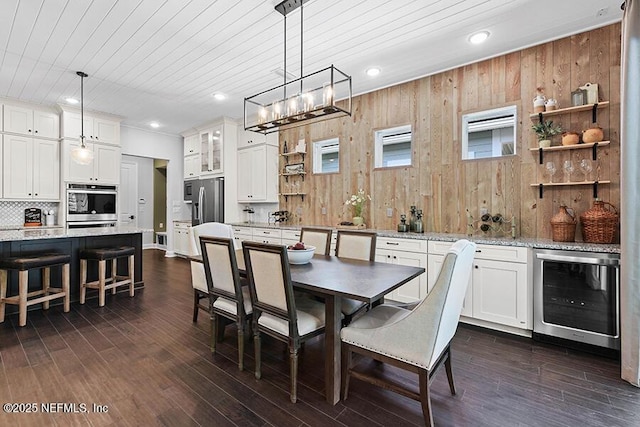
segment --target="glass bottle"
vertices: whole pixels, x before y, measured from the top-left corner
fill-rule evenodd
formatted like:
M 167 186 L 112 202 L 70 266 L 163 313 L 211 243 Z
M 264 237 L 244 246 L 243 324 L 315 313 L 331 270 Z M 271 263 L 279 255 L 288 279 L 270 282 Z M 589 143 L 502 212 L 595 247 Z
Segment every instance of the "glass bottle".
M 283 152 L 284 154 L 288 153 L 288 149 L 286 140 L 284 141 Z
M 416 214 L 416 206 L 412 206 L 414 205 L 410 206 L 410 214 L 409 231 L 414 232 L 415 232 Z
M 410 230 L 408 230 L 408 226 L 406 223 L 406 216 L 405 214 L 401 214 L 400 217 L 400 224 L 398 224 L 397 231 L 400 232 L 406 232 Z
M 416 214 L 415 228 L 415 232 L 418 233 L 423 233 L 423 224 L 422 217 L 423 215 L 422 210 L 418 210 Z

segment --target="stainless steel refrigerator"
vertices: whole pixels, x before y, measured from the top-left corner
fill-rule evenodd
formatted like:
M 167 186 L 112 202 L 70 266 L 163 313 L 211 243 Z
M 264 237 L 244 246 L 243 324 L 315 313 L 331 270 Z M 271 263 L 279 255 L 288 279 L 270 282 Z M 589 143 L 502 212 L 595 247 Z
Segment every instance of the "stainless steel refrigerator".
M 192 209 L 192 225 L 197 225 L 208 222 L 224 222 L 224 178 L 212 178 L 203 180 L 191 181 L 192 189 L 191 193 Z

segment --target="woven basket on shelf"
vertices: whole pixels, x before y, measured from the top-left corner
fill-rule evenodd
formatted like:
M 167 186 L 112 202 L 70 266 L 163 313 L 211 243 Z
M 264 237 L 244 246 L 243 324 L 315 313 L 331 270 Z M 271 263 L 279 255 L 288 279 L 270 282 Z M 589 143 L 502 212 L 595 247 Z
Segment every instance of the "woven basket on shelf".
M 618 225 L 618 211 L 611 203 L 596 200 L 593 207 L 583 213 L 580 217 L 583 229 L 583 236 L 584 242 L 593 243 L 604 243 L 606 244 L 613 243 Z
M 577 221 L 574 215 L 568 212 L 567 207 L 563 205 L 561 205 L 558 213 L 552 217 L 550 222 L 552 227 L 552 237 L 553 241 L 564 242 L 571 242 L 575 241 L 575 234 Z

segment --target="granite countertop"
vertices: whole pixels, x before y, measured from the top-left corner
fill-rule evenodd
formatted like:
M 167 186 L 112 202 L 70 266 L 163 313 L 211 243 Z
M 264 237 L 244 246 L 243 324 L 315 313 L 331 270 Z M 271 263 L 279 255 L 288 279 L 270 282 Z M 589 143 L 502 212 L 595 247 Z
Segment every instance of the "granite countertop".
M 80 228 L 69 229 L 61 227 L 31 227 L 19 229 L 5 230 L 0 230 L 0 241 L 14 241 L 61 238 L 88 237 L 95 236 L 125 234 L 133 234 L 147 232 L 153 232 L 153 230 L 134 227 L 122 226 L 106 227 Z
M 620 253 L 620 244 L 599 244 L 580 242 L 556 242 L 550 239 L 546 239 L 519 237 L 514 238 L 508 237 L 496 237 L 479 235 L 475 235 L 470 237 L 464 234 L 436 233 L 431 232 L 423 233 L 399 232 L 392 230 L 362 229 L 362 231 L 372 231 L 377 233 L 378 237 L 398 238 L 424 240 L 445 241 L 455 241 L 459 239 L 468 239 L 479 244 L 516 246 L 523 247 L 528 247 L 538 249 L 549 249 L 609 253 Z M 267 223 L 231 223 L 230 225 L 235 226 L 269 228 L 288 230 L 299 230 L 302 226 Z M 329 228 L 337 230 L 337 227 L 317 226 L 319 228 Z

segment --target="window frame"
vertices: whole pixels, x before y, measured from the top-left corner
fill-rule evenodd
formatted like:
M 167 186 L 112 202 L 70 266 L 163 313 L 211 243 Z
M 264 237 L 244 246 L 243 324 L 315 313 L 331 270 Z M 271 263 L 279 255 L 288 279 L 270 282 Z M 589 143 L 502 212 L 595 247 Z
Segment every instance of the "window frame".
M 339 137 L 334 137 L 313 142 L 313 148 L 312 171 L 313 174 L 323 175 L 330 174 L 335 174 L 340 173 L 340 141 Z M 337 158 L 338 163 L 338 167 L 336 171 L 322 171 L 322 164 L 323 156 L 329 147 L 333 147 L 333 146 L 337 147 L 335 151 L 338 155 Z M 334 152 L 333 150 L 329 152 Z
M 461 147 L 461 158 L 463 161 L 472 160 L 487 160 L 496 159 L 518 155 L 517 148 L 518 118 L 518 105 L 508 105 L 506 106 L 488 110 L 484 110 L 462 114 L 461 120 L 462 124 Z M 508 154 L 494 155 L 487 157 L 469 157 L 469 133 L 470 135 L 469 127 L 470 123 L 485 121 L 497 120 L 509 116 L 513 116 L 513 153 Z M 500 127 L 493 127 L 489 126 L 485 131 L 490 130 L 495 131 L 499 129 L 506 129 L 506 126 Z M 501 144 L 501 153 L 503 148 Z
M 374 130 L 374 169 L 384 170 L 387 169 L 413 167 L 414 137 L 411 123 L 402 125 L 391 127 Z M 409 164 L 393 165 L 384 166 L 384 149 L 384 138 L 389 136 L 402 134 L 406 133 L 410 133 Z

